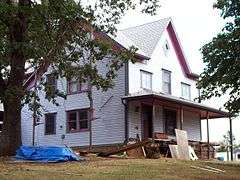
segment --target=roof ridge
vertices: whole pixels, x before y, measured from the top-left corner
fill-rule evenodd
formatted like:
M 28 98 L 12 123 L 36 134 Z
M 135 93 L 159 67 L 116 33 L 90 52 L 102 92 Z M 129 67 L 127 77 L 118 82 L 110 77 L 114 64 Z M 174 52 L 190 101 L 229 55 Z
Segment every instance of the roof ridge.
M 157 20 L 142 24 L 135 26 L 130 27 L 122 29 L 119 29 L 119 31 L 123 31 L 135 28 L 147 25 L 161 21 L 165 20 L 169 20 L 169 21 L 173 18 L 169 17 L 165 17 L 167 18 L 164 18 Z

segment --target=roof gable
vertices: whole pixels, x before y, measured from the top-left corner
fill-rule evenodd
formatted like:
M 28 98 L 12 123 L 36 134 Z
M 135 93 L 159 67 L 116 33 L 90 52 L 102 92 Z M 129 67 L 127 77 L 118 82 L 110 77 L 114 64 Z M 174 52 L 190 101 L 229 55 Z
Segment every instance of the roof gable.
M 160 20 L 149 23 L 134 27 L 132 27 L 125 29 L 119 31 L 126 36 L 129 39 L 140 49 L 150 58 L 154 50 L 164 31 L 171 20 L 171 18 L 166 18 Z
M 199 77 L 198 76 L 197 74 L 192 73 L 185 56 L 180 42 L 177 36 L 177 34 L 173 25 L 171 18 L 167 18 L 149 23 L 134 27 L 131 27 L 120 31 L 123 35 L 129 39 L 136 47 L 140 49 L 140 52 L 142 52 L 149 57 L 151 57 L 157 45 L 160 40 L 163 33 L 166 30 L 169 36 L 174 47 L 175 52 L 181 67 L 186 77 L 195 80 Z

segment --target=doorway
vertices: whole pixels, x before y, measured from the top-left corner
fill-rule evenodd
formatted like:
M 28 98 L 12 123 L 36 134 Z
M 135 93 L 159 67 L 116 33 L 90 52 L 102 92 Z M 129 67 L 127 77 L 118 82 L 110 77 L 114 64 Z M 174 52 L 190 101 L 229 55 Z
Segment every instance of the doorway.
M 175 136 L 175 130 L 177 127 L 177 112 L 176 110 L 164 109 L 164 113 L 165 125 L 165 132 L 166 134 Z
M 142 137 L 143 139 L 152 138 L 153 130 L 152 114 L 152 106 L 146 105 L 142 105 L 142 127 L 143 125 Z

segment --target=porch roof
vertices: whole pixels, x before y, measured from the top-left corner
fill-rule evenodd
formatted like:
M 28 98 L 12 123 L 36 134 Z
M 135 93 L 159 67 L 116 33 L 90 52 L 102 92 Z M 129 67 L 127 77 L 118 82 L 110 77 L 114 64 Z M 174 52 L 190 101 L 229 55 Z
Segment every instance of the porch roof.
M 159 93 L 151 91 L 142 91 L 134 94 L 131 94 L 122 98 L 123 100 L 132 101 L 151 102 L 158 103 L 156 104 L 161 104 L 164 106 L 174 107 L 179 108 L 181 107 L 187 110 L 191 110 L 196 111 L 200 114 L 200 118 L 203 119 L 207 119 L 207 113 L 209 119 L 220 118 L 227 118 L 231 117 L 230 113 L 229 113 L 225 111 L 214 108 L 194 101 L 188 100 L 178 97 L 161 93 Z

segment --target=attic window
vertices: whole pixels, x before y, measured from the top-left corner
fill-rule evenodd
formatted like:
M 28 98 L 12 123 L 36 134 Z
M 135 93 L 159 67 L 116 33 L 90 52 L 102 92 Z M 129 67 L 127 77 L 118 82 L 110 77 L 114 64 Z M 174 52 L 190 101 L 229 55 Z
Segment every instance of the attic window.
M 167 39 L 163 45 L 163 49 L 165 56 L 167 56 L 170 49 L 170 47 L 168 42 Z

